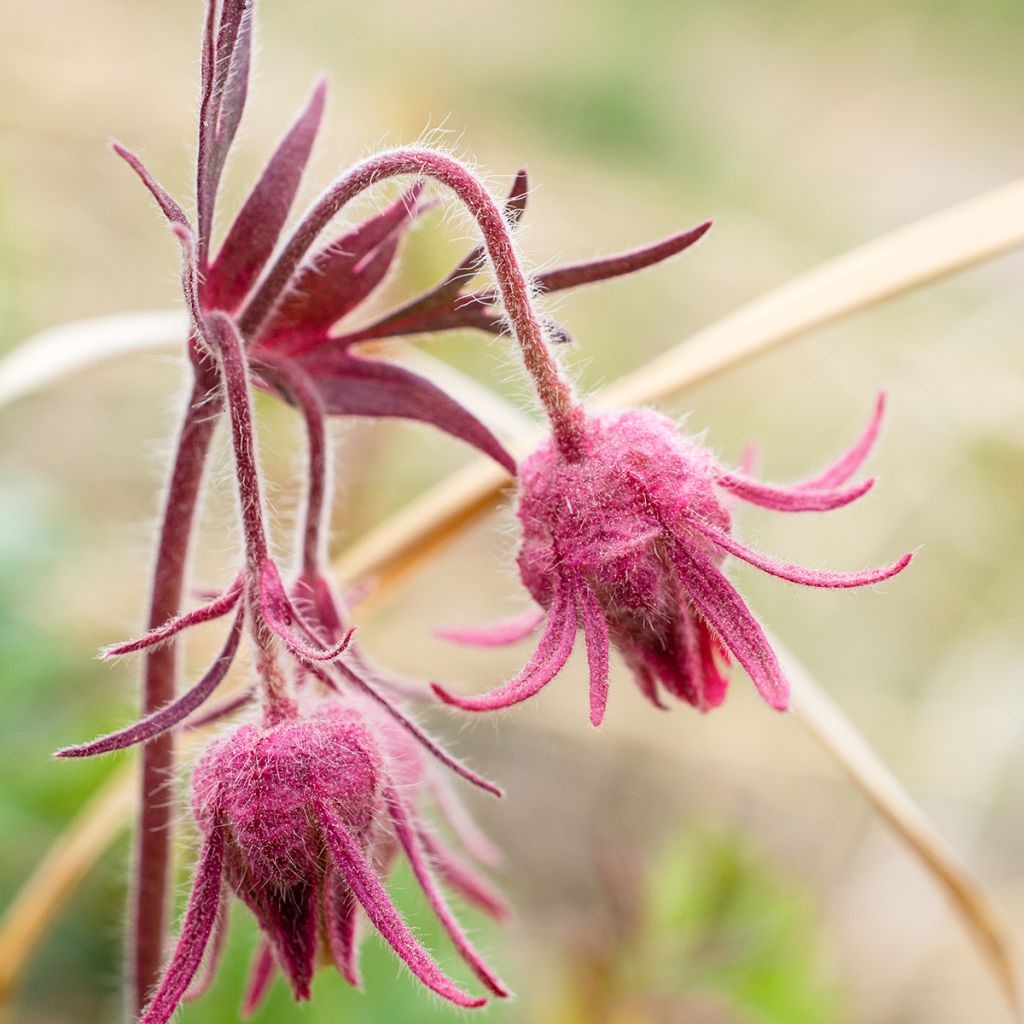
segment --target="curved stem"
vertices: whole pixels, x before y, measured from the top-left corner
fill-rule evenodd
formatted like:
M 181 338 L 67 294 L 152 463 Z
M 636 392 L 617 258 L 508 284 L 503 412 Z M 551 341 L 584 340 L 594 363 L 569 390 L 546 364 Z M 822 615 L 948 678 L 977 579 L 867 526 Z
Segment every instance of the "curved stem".
M 230 418 L 238 496 L 244 536 L 247 568 L 247 599 L 257 654 L 257 674 L 263 688 L 265 722 L 271 725 L 295 714 L 295 706 L 289 695 L 287 681 L 277 662 L 272 631 L 266 621 L 263 610 L 262 582 L 269 558 L 259 474 L 247 363 L 242 340 L 229 316 L 213 311 L 206 319 L 206 336 L 220 359 L 224 390 Z
M 324 549 L 323 544 L 324 511 L 329 471 L 327 430 L 324 403 L 311 377 L 294 360 L 274 358 L 261 353 L 261 362 L 266 362 L 277 381 L 288 393 L 303 416 L 306 429 L 308 464 L 308 484 L 301 537 L 300 570 L 302 577 L 308 581 L 314 580 L 323 574 Z
M 137 1016 L 145 1006 L 163 968 L 173 816 L 173 804 L 166 791 L 174 770 L 174 733 L 168 733 L 147 744 L 141 752 L 141 790 L 129 924 L 130 966 L 130 999 Z M 210 444 L 222 404 L 216 388 L 216 376 L 212 368 L 196 363 L 193 387 L 181 427 L 163 511 L 153 577 L 148 625 L 155 629 L 179 612 L 194 520 Z M 177 645 L 173 642 L 148 651 L 144 664 L 142 714 L 149 715 L 174 700 L 177 662 Z
M 240 334 L 255 342 L 271 318 L 280 300 L 284 297 L 298 267 L 320 233 L 341 208 L 361 192 L 380 181 L 400 175 L 418 175 L 431 178 L 450 188 L 467 208 L 480 227 L 508 319 L 522 351 L 524 361 L 551 422 L 558 448 L 569 459 L 581 457 L 583 414 L 544 337 L 543 327 L 533 307 L 530 285 L 520 265 L 502 209 L 471 171 L 454 159 L 433 151 L 410 148 L 381 153 L 363 162 L 333 183 L 311 207 L 239 317 Z

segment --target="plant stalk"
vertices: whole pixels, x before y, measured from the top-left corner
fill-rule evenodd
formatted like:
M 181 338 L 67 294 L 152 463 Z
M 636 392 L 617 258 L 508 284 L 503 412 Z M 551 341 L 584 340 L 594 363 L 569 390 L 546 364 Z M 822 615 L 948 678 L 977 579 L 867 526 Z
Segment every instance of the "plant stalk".
M 129 906 L 129 1009 L 136 1017 L 144 1009 L 163 969 L 173 831 L 173 800 L 169 787 L 175 765 L 174 732 L 168 732 L 144 746 L 141 753 L 140 796 L 132 889 Z M 152 581 L 148 629 L 160 626 L 180 611 L 196 511 L 209 450 L 222 404 L 215 369 L 194 359 L 195 379 L 180 429 L 163 511 Z M 177 644 L 172 641 L 146 652 L 143 678 L 142 715 L 147 715 L 175 699 L 177 668 Z

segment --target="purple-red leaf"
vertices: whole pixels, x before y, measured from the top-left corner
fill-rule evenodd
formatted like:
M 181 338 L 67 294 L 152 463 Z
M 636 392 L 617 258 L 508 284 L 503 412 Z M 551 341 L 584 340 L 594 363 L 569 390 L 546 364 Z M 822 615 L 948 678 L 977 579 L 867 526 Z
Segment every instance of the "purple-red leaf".
M 210 0 L 203 50 L 203 87 L 201 100 L 197 170 L 198 244 L 200 268 L 205 271 L 212 228 L 214 206 L 224 166 L 242 116 L 247 95 L 251 56 L 252 0 L 225 0 L 219 17 L 215 43 L 213 20 L 215 0 Z
M 709 220 L 687 231 L 675 235 L 656 243 L 630 251 L 540 273 L 534 277 L 535 287 L 542 292 L 553 292 L 622 276 L 643 270 L 683 251 L 698 241 L 710 228 L 713 223 Z
M 101 656 L 105 659 L 127 655 L 167 641 L 183 629 L 210 621 L 225 615 L 233 609 L 241 596 L 244 577 L 240 573 L 225 591 L 216 594 L 205 604 L 197 608 L 174 617 L 163 624 L 132 640 L 108 646 L 101 651 Z
M 112 148 L 116 154 L 124 160 L 135 172 L 154 199 L 167 219 L 172 224 L 177 224 L 189 228 L 189 222 L 182 208 L 156 180 L 148 171 L 137 156 L 118 143 L 114 142 Z
M 328 414 L 404 418 L 428 423 L 475 447 L 492 458 L 513 474 L 517 471 L 515 460 L 486 426 L 455 400 L 430 381 L 397 365 L 359 357 L 343 351 L 335 351 L 328 354 L 318 353 L 302 359 L 302 364 L 316 383 Z
M 459 292 L 484 268 L 485 250 L 481 244 L 472 249 L 438 285 L 375 323 L 362 337 L 369 338 L 463 327 L 475 327 L 495 333 L 500 329 L 502 317 L 466 296 L 467 304 L 475 306 L 473 310 L 463 308 Z M 525 211 L 528 193 L 528 182 L 526 169 L 519 169 L 504 205 L 505 218 L 515 227 Z
M 299 338 L 322 338 L 330 326 L 357 307 L 377 288 L 390 268 L 404 233 L 424 207 L 418 201 L 423 185 L 418 182 L 390 206 L 333 242 L 307 261 L 299 270 L 290 289 L 274 317 L 267 334 L 272 337 L 289 334 Z M 271 347 L 283 348 L 270 342 Z
M 245 614 L 241 611 L 236 617 L 224 646 L 214 663 L 197 684 L 184 694 L 131 726 L 88 743 L 59 750 L 54 756 L 67 758 L 93 756 L 121 749 L 150 740 L 172 728 L 204 703 L 226 676 L 236 654 Z
M 316 87 L 307 105 L 282 140 L 236 218 L 208 274 L 206 282 L 208 305 L 234 312 L 249 291 L 272 253 L 290 210 L 310 154 L 322 118 L 327 84 L 321 81 Z

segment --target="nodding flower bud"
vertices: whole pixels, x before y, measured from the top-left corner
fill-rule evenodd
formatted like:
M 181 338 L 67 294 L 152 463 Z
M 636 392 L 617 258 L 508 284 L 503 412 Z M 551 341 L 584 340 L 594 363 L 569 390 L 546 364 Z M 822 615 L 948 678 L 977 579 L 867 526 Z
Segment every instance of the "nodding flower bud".
M 607 701 L 609 644 L 613 642 L 623 655 L 644 695 L 660 707 L 659 683 L 675 697 L 706 711 L 723 701 L 728 683 L 721 666 L 735 657 L 768 703 L 781 711 L 788 706 L 788 686 L 764 632 L 721 568 L 730 553 L 773 575 L 808 586 L 840 588 L 872 584 L 900 572 L 911 559 L 908 554 L 893 565 L 858 573 L 821 572 L 790 565 L 748 549 L 733 538 L 726 504 L 731 495 L 777 511 L 822 511 L 843 506 L 866 492 L 874 481 L 843 487 L 863 461 L 876 437 L 883 407 L 881 398 L 868 430 L 850 451 L 817 478 L 787 487 L 768 485 L 718 466 L 710 452 L 692 439 L 681 438 L 673 421 L 646 409 L 587 417 L 580 458 L 569 459 L 549 440 L 520 466 L 519 518 L 524 532 L 518 562 L 523 583 L 546 613 L 546 625 L 536 652 L 521 674 L 488 695 L 460 698 L 435 685 L 441 699 L 470 711 L 488 710 L 523 701 L 540 690 L 565 665 L 580 627 L 584 630 L 589 661 L 591 721 L 598 725 Z M 545 620 L 542 614 L 482 631 L 456 631 L 451 638 L 485 645 L 520 639 Z
M 477 1007 L 487 1000 L 469 995 L 444 974 L 410 930 L 385 890 L 383 880 L 399 851 L 403 850 L 425 895 L 464 960 L 490 992 L 503 997 L 508 991 L 462 933 L 434 880 L 432 864 L 461 892 L 493 913 L 501 913 L 500 902 L 425 828 L 412 801 L 425 769 L 417 755 L 404 762 L 401 730 L 359 703 L 332 699 L 317 701 L 305 713 L 270 726 L 247 724 L 209 744 L 193 775 L 193 811 L 204 841 L 180 938 L 162 983 L 142 1018 L 142 1024 L 164 1024 L 191 986 L 208 944 L 214 960 L 221 944 L 210 939 L 224 928 L 223 893 L 227 885 L 255 915 L 264 937 L 244 1007 L 251 1012 L 261 999 L 275 965 L 285 974 L 297 1000 L 308 999 L 317 957 L 332 961 L 351 984 L 360 984 L 355 953 L 358 916 L 363 913 L 422 984 L 459 1006 Z

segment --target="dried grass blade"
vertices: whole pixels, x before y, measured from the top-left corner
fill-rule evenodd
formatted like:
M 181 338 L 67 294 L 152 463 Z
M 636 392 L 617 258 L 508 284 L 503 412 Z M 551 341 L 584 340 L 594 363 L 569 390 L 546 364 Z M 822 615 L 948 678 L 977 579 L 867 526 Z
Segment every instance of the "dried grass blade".
M 614 406 L 647 403 L 661 399 L 795 337 L 998 256 L 1024 244 L 1024 178 L 924 218 L 814 268 L 720 320 L 610 386 L 600 397 L 601 405 Z
M 20 890 L 0 921 L 0 1014 L 9 1009 L 26 965 L 35 947 L 69 896 L 102 853 L 128 823 L 136 800 L 136 786 L 133 763 L 118 769 L 90 799 L 76 818 L 59 837 Z
M 772 641 L 791 686 L 791 713 L 824 748 L 949 898 L 994 974 L 1017 1020 L 1024 1018 L 1024 993 L 1021 988 L 1020 953 L 1013 930 L 984 888 L 936 830 L 919 806 L 845 715 L 794 656 L 773 636 Z
M 183 346 L 188 334 L 188 322 L 184 313 L 176 311 L 154 311 L 109 316 L 72 322 L 48 329 L 27 339 L 0 359 L 0 407 L 72 375 L 77 371 L 121 355 L 175 345 Z

